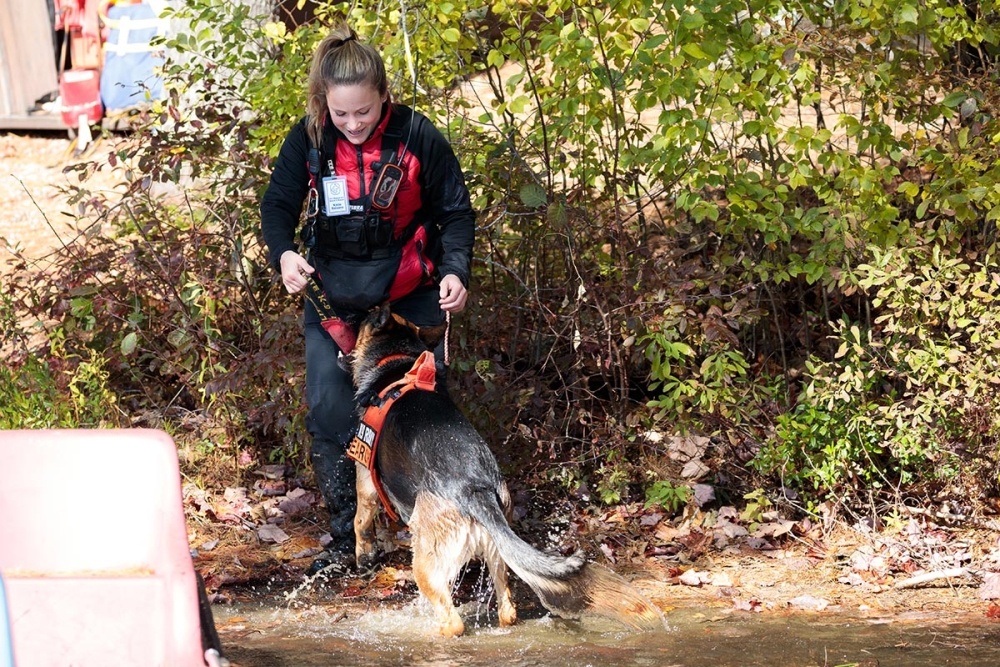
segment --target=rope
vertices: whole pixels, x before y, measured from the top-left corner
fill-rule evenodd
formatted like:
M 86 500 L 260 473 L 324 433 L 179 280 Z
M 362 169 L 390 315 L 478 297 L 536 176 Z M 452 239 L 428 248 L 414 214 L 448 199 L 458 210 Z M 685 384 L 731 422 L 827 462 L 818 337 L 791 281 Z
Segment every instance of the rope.
M 446 367 L 450 365 L 449 342 L 451 323 L 451 313 L 446 311 L 446 326 L 443 344 L 444 352 L 443 362 Z

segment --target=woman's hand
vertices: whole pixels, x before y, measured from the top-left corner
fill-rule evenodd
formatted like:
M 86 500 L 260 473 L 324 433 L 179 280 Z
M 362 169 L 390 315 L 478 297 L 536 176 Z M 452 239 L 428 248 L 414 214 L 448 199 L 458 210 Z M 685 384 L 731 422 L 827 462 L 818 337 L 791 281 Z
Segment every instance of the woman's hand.
M 308 276 L 316 270 L 299 254 L 291 249 L 283 253 L 280 258 L 281 275 L 283 283 L 288 293 L 293 294 L 303 290 L 306 286 L 309 279 Z
M 461 312 L 465 307 L 468 296 L 468 292 L 460 279 L 451 273 L 443 277 L 440 283 L 440 298 L 439 303 L 442 310 L 446 312 L 455 313 Z

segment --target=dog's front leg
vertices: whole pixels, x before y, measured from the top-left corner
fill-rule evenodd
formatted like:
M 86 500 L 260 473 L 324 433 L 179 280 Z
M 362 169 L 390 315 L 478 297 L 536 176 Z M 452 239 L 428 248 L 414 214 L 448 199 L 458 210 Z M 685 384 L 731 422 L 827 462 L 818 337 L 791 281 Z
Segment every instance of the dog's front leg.
M 377 555 L 374 522 L 378 507 L 378 496 L 370 472 L 365 466 L 357 463 L 356 482 L 357 508 L 354 523 L 356 542 L 356 563 L 359 570 L 364 571 L 373 565 Z

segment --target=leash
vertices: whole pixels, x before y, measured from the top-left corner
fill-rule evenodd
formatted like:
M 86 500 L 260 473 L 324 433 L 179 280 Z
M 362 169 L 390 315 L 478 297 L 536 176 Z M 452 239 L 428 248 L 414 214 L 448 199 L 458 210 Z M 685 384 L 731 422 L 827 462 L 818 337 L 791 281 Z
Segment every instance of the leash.
M 446 324 L 443 345 L 443 363 L 445 367 L 450 366 L 449 342 L 451 323 L 451 313 L 446 311 Z

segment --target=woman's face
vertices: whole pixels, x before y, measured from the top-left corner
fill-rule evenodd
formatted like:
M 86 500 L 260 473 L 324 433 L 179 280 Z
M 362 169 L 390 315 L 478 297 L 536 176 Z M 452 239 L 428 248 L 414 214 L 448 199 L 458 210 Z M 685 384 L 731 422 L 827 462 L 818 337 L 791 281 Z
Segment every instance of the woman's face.
M 343 133 L 352 144 L 360 145 L 370 136 L 380 119 L 382 104 L 387 100 L 387 95 L 379 93 L 376 88 L 363 84 L 341 85 L 329 87 L 326 96 L 327 105 L 335 127 Z

